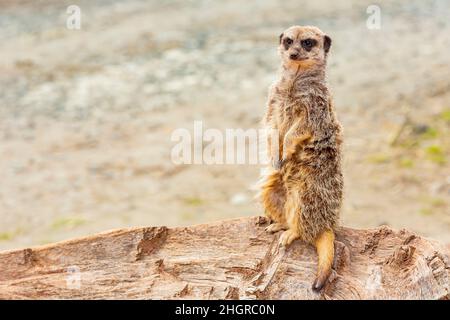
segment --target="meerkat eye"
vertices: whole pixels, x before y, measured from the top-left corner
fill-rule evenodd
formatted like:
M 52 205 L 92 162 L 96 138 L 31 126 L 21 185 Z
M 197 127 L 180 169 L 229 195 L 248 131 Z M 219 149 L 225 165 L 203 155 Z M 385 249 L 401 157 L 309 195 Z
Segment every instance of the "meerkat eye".
M 307 47 L 312 47 L 313 45 L 312 41 L 310 40 L 312 39 L 307 39 L 305 40 L 304 41 L 304 45 Z
M 283 45 L 285 50 L 289 50 L 288 49 L 293 42 L 293 40 L 287 37 L 283 39 Z
M 313 39 L 304 39 L 306 40 L 302 40 L 301 43 L 302 47 L 308 51 L 312 49 L 312 47 L 314 47 L 316 45 L 317 41 Z

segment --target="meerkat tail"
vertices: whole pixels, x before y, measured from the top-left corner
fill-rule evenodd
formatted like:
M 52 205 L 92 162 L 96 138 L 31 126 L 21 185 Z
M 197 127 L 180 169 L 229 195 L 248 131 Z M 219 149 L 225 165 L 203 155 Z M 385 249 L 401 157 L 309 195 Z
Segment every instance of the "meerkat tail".
M 314 244 L 316 248 L 318 256 L 318 265 L 317 274 L 312 287 L 313 290 L 317 291 L 321 290 L 330 276 L 334 258 L 334 239 L 335 237 L 333 231 L 327 230 L 319 235 L 316 240 Z

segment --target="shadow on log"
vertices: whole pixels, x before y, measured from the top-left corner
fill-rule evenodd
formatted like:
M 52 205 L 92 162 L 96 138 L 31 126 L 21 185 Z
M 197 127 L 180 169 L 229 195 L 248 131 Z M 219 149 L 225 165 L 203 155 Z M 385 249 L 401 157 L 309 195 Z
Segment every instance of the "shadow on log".
M 319 294 L 311 290 L 317 257 L 313 248 L 297 240 L 286 250 L 278 247 L 278 238 L 280 234 L 272 235 L 265 233 L 266 219 L 261 217 L 251 217 L 189 227 L 168 228 L 164 227 L 122 229 L 36 248 L 10 251 L 0 253 L 0 299 L 7 299 L 448 299 L 450 295 L 450 280 L 449 248 L 435 241 L 417 236 L 405 230 L 396 231 L 386 227 L 368 230 L 340 229 L 336 239 L 336 256 L 333 273 L 324 289 Z

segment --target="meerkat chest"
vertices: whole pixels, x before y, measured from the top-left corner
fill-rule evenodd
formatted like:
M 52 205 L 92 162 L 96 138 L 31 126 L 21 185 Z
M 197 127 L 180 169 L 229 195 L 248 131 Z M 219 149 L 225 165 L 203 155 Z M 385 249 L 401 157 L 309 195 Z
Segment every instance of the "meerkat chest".
M 279 127 L 281 129 L 287 130 L 295 123 L 306 121 L 306 109 L 300 100 L 294 97 L 288 96 L 280 99 L 280 103 L 277 107 L 277 115 Z

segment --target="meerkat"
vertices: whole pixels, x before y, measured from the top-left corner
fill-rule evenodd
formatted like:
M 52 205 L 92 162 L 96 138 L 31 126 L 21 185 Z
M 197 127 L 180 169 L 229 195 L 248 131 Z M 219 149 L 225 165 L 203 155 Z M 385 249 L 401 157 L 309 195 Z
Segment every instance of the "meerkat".
M 326 82 L 326 63 L 332 40 L 318 28 L 310 26 L 292 26 L 279 35 L 279 53 L 282 62 L 279 77 L 269 90 L 267 109 L 263 122 L 265 128 L 278 131 L 278 141 L 273 141 L 273 135 L 268 136 L 268 152 L 271 162 L 263 181 L 261 192 L 262 202 L 271 224 L 265 229 L 271 233 L 285 230 L 280 239 L 280 245 L 287 246 L 298 238 L 315 246 L 318 256 L 318 264 L 316 277 L 311 288 L 317 291 L 322 289 L 331 273 L 334 257 L 334 248 L 335 230 L 338 224 L 343 192 L 343 178 L 341 170 L 341 158 L 342 128 L 336 117 L 331 97 Z

